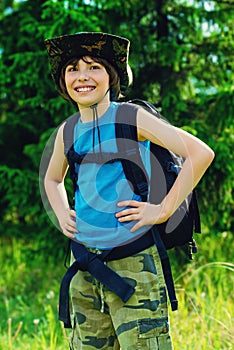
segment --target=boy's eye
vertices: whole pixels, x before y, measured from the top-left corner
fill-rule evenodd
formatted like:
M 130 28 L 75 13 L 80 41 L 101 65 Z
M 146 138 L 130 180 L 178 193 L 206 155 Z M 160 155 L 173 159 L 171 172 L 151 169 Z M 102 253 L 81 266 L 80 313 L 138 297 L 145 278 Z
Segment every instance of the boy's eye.
M 76 66 L 68 66 L 66 70 L 68 71 L 66 72 L 72 72 L 77 71 L 77 70 Z
M 101 67 L 99 65 L 95 64 L 94 64 L 89 68 L 92 70 L 101 69 Z

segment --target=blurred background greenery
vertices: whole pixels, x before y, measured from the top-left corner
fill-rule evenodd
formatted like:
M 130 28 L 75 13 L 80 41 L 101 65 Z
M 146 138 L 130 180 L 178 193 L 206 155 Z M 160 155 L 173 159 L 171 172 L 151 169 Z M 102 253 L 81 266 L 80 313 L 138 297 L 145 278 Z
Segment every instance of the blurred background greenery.
M 233 318 L 230 314 L 231 304 L 233 309 L 233 268 L 231 264 L 233 251 L 233 108 L 233 69 L 234 33 L 233 22 L 234 8 L 231 0 L 200 1 L 190 0 L 127 0 L 46 0 L 32 0 L 20 1 L 0 0 L 0 212 L 1 262 L 0 295 L 1 330 L 0 348 L 7 349 L 15 348 L 34 349 L 58 349 L 65 336 L 61 326 L 56 332 L 52 320 L 56 312 L 59 283 L 64 271 L 62 264 L 67 241 L 52 223 L 43 207 L 39 187 L 39 169 L 41 157 L 48 139 L 57 126 L 76 110 L 59 97 L 50 76 L 48 60 L 44 45 L 45 38 L 82 31 L 103 31 L 127 37 L 131 41 L 130 62 L 134 75 L 134 82 L 125 98 L 143 98 L 153 103 L 170 122 L 196 135 L 213 148 L 216 154 L 216 158 L 197 188 L 198 198 L 202 216 L 203 234 L 197 238 L 200 246 L 199 255 L 194 264 L 185 267 L 181 265 L 176 252 L 172 253 L 173 269 L 183 291 L 195 270 L 200 277 L 192 287 L 193 293 L 204 284 L 204 288 L 210 288 L 213 282 L 213 290 L 200 291 L 199 298 L 212 308 L 218 297 L 229 302 L 228 308 L 221 304 L 215 317 L 217 328 L 205 321 L 204 334 L 205 341 L 195 348 L 204 349 L 230 350 L 233 331 Z M 181 343 L 188 336 L 189 329 L 184 336 L 182 326 L 180 335 L 176 333 L 177 349 L 193 349 L 197 343 Z M 202 305 L 193 307 L 195 319 L 201 320 Z M 207 272 L 205 285 L 202 267 L 217 264 Z M 228 331 L 224 342 L 220 330 Z M 28 337 L 32 335 L 35 341 L 32 345 Z M 194 336 L 197 342 L 201 330 Z M 38 342 L 39 327 L 42 335 Z M 188 310 L 185 297 L 184 309 Z M 183 314 L 185 322 L 190 318 Z M 223 276 L 218 272 L 222 266 Z M 16 343 L 20 336 L 20 347 Z M 219 342 L 216 333 L 221 334 Z M 222 318 L 229 319 L 228 324 Z M 213 329 L 212 335 L 206 335 Z

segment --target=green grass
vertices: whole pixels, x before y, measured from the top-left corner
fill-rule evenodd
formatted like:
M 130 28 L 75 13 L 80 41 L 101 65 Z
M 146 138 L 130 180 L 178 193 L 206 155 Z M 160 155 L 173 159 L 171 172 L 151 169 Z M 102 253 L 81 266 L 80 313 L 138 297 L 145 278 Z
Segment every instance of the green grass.
M 178 291 L 179 302 L 180 308 L 178 312 L 171 314 L 172 334 L 176 350 L 184 349 L 188 350 L 193 349 L 214 350 L 232 350 L 234 342 L 233 296 L 234 278 L 233 280 L 234 265 L 230 263 L 219 262 L 208 263 L 192 271 L 189 271 L 186 277 L 177 280 L 177 283 L 181 282 Z
M 63 263 L 63 259 L 58 259 L 46 256 L 46 251 L 38 250 L 26 243 L 15 239 L 8 241 L 1 239 L 1 246 L 0 266 L 1 270 L 0 283 L 0 312 L 1 316 L 0 325 L 0 349 L 49 350 L 62 350 L 66 349 L 67 339 L 66 333 L 61 324 L 57 319 L 57 309 L 58 293 L 61 276 L 64 272 Z
M 1 239 L 1 245 L 0 266 L 1 270 L 0 279 L 0 349 L 17 350 L 64 350 L 68 349 L 67 335 L 61 324 L 57 319 L 57 306 L 59 285 L 64 272 L 63 259 L 58 253 L 53 257 L 47 255 L 45 250 L 40 250 L 37 243 L 29 244 L 25 241 Z M 207 234 L 199 236 L 199 252 L 192 263 L 183 265 L 180 258 L 175 257 L 176 253 L 170 253 L 179 304 L 179 310 L 175 312 L 170 312 L 171 333 L 175 350 L 232 350 L 234 342 L 234 305 L 233 301 L 234 281 L 234 264 L 232 264 L 232 235 L 227 233 L 211 237 Z
M 207 234 L 198 237 L 199 243 L 199 253 L 191 264 L 187 265 L 186 270 L 182 272 L 180 267 L 174 259 L 173 271 L 179 302 L 179 310 L 170 314 L 171 324 L 171 332 L 173 339 L 175 350 L 188 350 L 192 349 L 207 350 L 232 350 L 234 346 L 234 265 L 231 261 L 233 261 L 233 235 L 225 233 L 212 238 Z

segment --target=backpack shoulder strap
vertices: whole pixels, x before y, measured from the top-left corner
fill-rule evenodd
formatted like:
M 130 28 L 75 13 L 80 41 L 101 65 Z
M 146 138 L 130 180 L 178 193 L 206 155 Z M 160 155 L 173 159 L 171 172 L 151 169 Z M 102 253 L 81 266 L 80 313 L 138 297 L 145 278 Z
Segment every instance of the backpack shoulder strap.
M 134 99 L 127 102 L 132 103 L 133 103 L 137 105 L 141 106 L 147 110 L 147 111 L 161 119 L 163 119 L 159 112 L 153 104 L 147 101 L 140 99 Z
M 179 172 L 183 162 L 181 157 L 177 156 L 167 149 L 156 144 L 150 142 L 150 150 L 151 172 L 151 181 L 157 181 L 157 186 L 151 185 L 150 198 L 150 202 L 157 204 L 159 204 L 168 192 L 172 186 Z M 129 101 L 129 103 L 134 103 L 142 107 L 157 118 L 162 120 L 167 123 L 169 122 L 162 117 L 162 116 L 153 104 L 147 101 L 140 99 L 134 99 Z
M 134 189 L 134 192 L 141 195 L 143 201 L 147 200 L 148 196 L 149 180 L 145 170 L 139 150 L 137 136 L 137 112 L 139 108 L 144 108 L 156 117 L 161 118 L 160 114 L 154 106 L 148 102 L 143 100 L 135 99 L 126 103 L 122 103 L 118 108 L 116 118 L 116 135 L 118 150 L 121 151 L 130 152 L 135 155 L 134 162 L 131 162 L 123 160 L 122 163 L 126 178 L 131 182 Z M 150 186 L 151 189 L 150 194 L 150 201 L 156 204 L 160 203 L 174 183 L 177 174 L 179 170 L 175 169 L 176 165 L 173 158 L 174 158 L 170 151 L 158 145 L 150 143 L 151 173 L 151 181 L 155 181 L 156 178 L 159 186 Z M 165 177 L 165 172 L 168 172 L 166 179 Z M 172 172 L 168 167 L 173 167 Z M 133 140 L 132 142 L 128 140 Z
M 80 116 L 78 112 L 68 118 L 65 122 L 63 132 L 64 151 L 64 155 L 66 156 L 69 166 L 69 171 L 73 186 L 73 191 L 75 194 L 77 177 L 75 170 L 75 165 L 73 159 L 75 153 L 74 150 L 74 130 L 76 123 L 77 123 Z M 72 206 L 74 206 L 74 197 L 73 195 Z
M 138 144 L 136 116 L 138 110 L 138 106 L 128 103 L 124 103 L 118 108 L 116 118 L 116 137 L 117 145 L 122 152 L 124 148 L 136 153 L 135 161 L 133 162 L 122 160 L 123 167 L 126 177 L 133 185 L 135 193 L 139 192 L 141 194 L 142 200 L 146 201 L 148 198 L 148 191 L 149 185 L 148 180 L 141 157 Z M 162 240 L 159 232 L 154 225 L 151 231 L 161 259 L 163 271 L 171 304 L 172 310 L 176 310 L 178 308 L 171 269 L 169 260 L 166 249 Z
M 136 119 L 137 112 L 139 107 L 135 105 L 128 103 L 121 103 L 117 110 L 115 130 L 116 132 L 116 139 L 118 150 L 122 153 L 126 153 L 126 159 L 121 159 L 122 164 L 125 175 L 127 179 L 132 185 L 135 193 L 141 196 L 143 201 L 147 201 L 148 195 L 148 187 L 149 180 L 140 154 L 138 142 Z
M 80 116 L 79 113 L 76 113 L 68 118 L 65 122 L 63 132 L 64 149 L 64 153 L 66 157 L 67 156 L 70 149 L 73 148 L 74 140 L 74 130 L 76 123 L 77 123 Z

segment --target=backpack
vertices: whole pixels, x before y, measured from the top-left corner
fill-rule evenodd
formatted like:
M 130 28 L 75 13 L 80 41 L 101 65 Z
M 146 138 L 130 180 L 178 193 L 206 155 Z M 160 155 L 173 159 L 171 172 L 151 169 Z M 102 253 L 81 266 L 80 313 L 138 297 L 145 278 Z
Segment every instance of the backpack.
M 180 206 L 166 223 L 155 225 L 141 237 L 130 243 L 105 251 L 100 254 L 90 253 L 83 245 L 78 242 L 70 240 L 68 244 L 68 249 L 65 261 L 66 273 L 63 278 L 60 288 L 59 307 L 59 319 L 64 322 L 65 328 L 71 328 L 71 323 L 69 309 L 69 287 L 72 279 L 79 269 L 88 271 L 96 278 L 121 298 L 125 303 L 134 292 L 134 288 L 107 266 L 104 262 L 123 258 L 137 253 L 155 244 L 157 247 L 161 262 L 172 311 L 177 310 L 178 306 L 170 263 L 167 250 L 176 247 L 181 247 L 190 259 L 197 250 L 196 244 L 193 238 L 193 231 L 200 233 L 200 215 L 194 190 Z M 154 106 L 144 100 L 134 100 L 120 104 L 117 110 L 115 128 L 118 153 L 94 153 L 83 155 L 76 153 L 73 146 L 74 138 L 74 128 L 79 118 L 79 112 L 66 120 L 63 133 L 64 145 L 64 153 L 69 163 L 70 175 L 74 188 L 74 194 L 77 186 L 77 175 L 75 169 L 75 163 L 87 162 L 103 164 L 108 162 L 121 161 L 126 178 L 131 182 L 135 193 L 140 195 L 143 201 L 149 201 L 156 204 L 160 203 L 173 184 L 183 163 L 183 159 L 163 147 L 150 143 L 151 176 L 149 180 L 142 161 L 137 139 L 136 114 L 140 104 L 158 118 L 162 118 Z M 66 261 L 71 250 L 76 261 L 69 267 L 66 266 Z
M 151 176 L 149 180 L 141 158 L 137 140 L 136 116 L 138 108 L 144 108 L 156 117 L 164 120 L 155 107 L 151 103 L 137 98 L 126 103 L 121 103 L 117 109 L 115 130 L 118 150 L 117 155 L 112 153 L 97 153 L 80 156 L 74 151 L 73 144 L 73 131 L 79 117 L 78 113 L 67 119 L 64 128 L 64 152 L 68 160 L 70 171 L 70 177 L 72 180 L 75 192 L 76 187 L 77 175 L 75 171 L 75 163 L 87 162 L 106 163 L 121 160 L 124 172 L 127 179 L 132 185 L 135 193 L 141 196 L 143 202 L 148 200 L 154 204 L 159 204 L 171 188 L 183 164 L 183 158 L 164 148 L 156 144 L 150 143 Z M 201 233 L 200 216 L 195 190 L 194 189 L 170 218 L 164 223 L 157 225 L 161 238 L 166 249 L 171 249 L 177 247 L 181 247 L 189 259 L 193 259 L 193 253 L 197 253 L 197 248 L 196 243 L 193 237 L 193 233 Z

